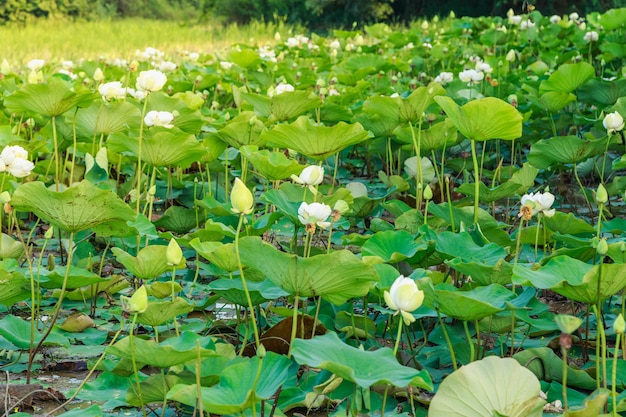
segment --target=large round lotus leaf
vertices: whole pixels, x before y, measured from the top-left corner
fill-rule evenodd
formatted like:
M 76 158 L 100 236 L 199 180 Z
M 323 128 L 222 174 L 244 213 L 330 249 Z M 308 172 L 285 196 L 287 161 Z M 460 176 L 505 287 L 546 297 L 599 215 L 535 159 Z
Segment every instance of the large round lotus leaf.
M 251 49 L 243 49 L 241 50 L 233 50 L 229 52 L 228 56 L 228 60 L 243 68 L 253 68 L 262 61 L 258 53 Z
M 598 16 L 598 21 L 603 28 L 608 31 L 618 28 L 626 23 L 626 8 L 617 8 L 609 10 L 600 16 Z
M 450 284 L 442 283 L 433 287 L 430 285 L 420 285 L 420 288 L 425 292 L 424 305 L 434 310 L 437 309 L 447 316 L 466 321 L 470 321 L 479 320 L 501 311 L 505 310 L 507 302 L 515 297 L 514 293 L 499 284 L 493 284 L 472 289 L 468 291 L 462 291 Z
M 177 166 L 183 168 L 187 167 L 206 156 L 207 152 L 200 142 L 196 139 L 194 135 L 175 130 L 152 128 L 154 130 L 150 132 L 145 132 L 143 140 L 141 160 L 154 166 Z M 139 148 L 139 142 L 138 138 L 126 136 L 118 133 L 110 136 L 107 142 L 110 149 L 116 152 L 130 152 L 133 156 L 138 156 Z
M 10 236 L 4 233 L 0 233 L 0 259 L 12 258 L 17 259 L 21 257 L 24 252 L 24 245 Z
M 584 62 L 580 62 L 575 64 L 563 64 L 546 80 L 542 81 L 540 85 L 540 92 L 553 91 L 557 91 L 566 93 L 570 93 L 583 84 L 594 75 L 595 71 L 593 67 L 588 63 Z
M 571 93 L 556 91 L 548 91 L 540 96 L 539 101 L 548 112 L 554 113 L 564 108 L 569 104 L 576 101 L 576 96 Z
M 315 125 L 307 116 L 301 116 L 295 122 L 288 125 L 284 124 L 262 133 L 261 137 L 274 145 L 295 150 L 300 153 L 317 160 L 323 160 L 333 155 L 351 145 L 356 144 L 368 138 L 370 134 L 358 123 L 352 124 L 348 124 L 341 122 L 331 127 Z
M 102 134 L 107 135 L 113 133 L 125 131 L 129 128 L 133 129 L 139 127 L 141 114 L 140 110 L 128 101 L 119 101 L 111 103 L 103 103 L 99 101 L 94 101 L 90 107 L 79 109 L 76 115 L 76 130 L 79 137 L 90 139 L 94 137 L 94 135 L 98 137 Z
M 303 114 L 308 111 L 322 106 L 322 102 L 320 98 L 312 92 L 302 91 L 294 91 L 292 92 L 286 92 L 272 97 L 270 107 L 271 113 L 277 120 L 282 121 L 290 120 Z
M 514 359 L 491 356 L 462 367 L 444 379 L 432 401 L 429 407 L 429 417 L 477 417 L 496 416 L 519 417 L 541 417 L 544 400 L 539 397 L 540 389 L 540 383 L 533 373 L 522 366 Z
M 597 140 L 593 141 L 581 139 L 575 136 L 558 136 L 552 138 L 538 141 L 532 145 L 527 158 L 529 163 L 537 168 L 543 169 L 548 168 L 557 163 L 562 163 L 571 164 L 583 161 L 592 156 L 599 155 L 603 153 L 606 147 L 606 140 Z
M 396 263 L 412 257 L 419 250 L 421 245 L 417 244 L 412 236 L 409 232 L 402 230 L 390 230 L 375 233 L 362 247 L 362 257 L 379 257 L 384 262 Z
M 585 102 L 594 101 L 604 106 L 609 106 L 614 104 L 622 97 L 626 97 L 626 79 L 607 81 L 592 79 L 580 87 L 577 94 L 580 101 Z
M 337 305 L 344 303 L 347 299 L 366 295 L 373 281 L 377 281 L 378 277 L 374 269 L 350 252 L 346 250 L 335 251 L 328 255 L 320 255 L 304 258 L 279 251 L 273 246 L 256 237 L 244 237 L 239 242 L 241 259 L 244 264 L 261 272 L 276 285 L 290 294 L 297 295 L 301 297 L 313 297 L 320 296 Z
M 88 229 L 95 226 L 117 221 L 131 221 L 135 219 L 135 212 L 112 191 L 102 190 L 87 181 L 82 181 L 77 185 L 69 188 L 62 192 L 51 191 L 41 182 L 33 182 L 20 185 L 14 193 L 11 203 L 17 211 L 31 212 L 41 219 L 61 229 L 71 232 L 76 232 Z
M 209 413 L 222 415 L 243 414 L 242 411 L 255 407 L 263 400 L 268 399 L 273 396 L 276 392 L 287 380 L 291 371 L 291 360 L 284 355 L 280 355 L 268 351 L 262 362 L 258 356 L 236 361 L 221 372 L 219 376 L 219 384 L 209 387 L 201 387 L 201 398 L 204 410 Z M 167 399 L 175 401 L 193 407 L 197 407 L 198 393 L 198 386 L 191 384 L 177 384 L 168 392 Z
M 413 386 L 432 391 L 432 381 L 426 370 L 419 371 L 402 365 L 398 362 L 390 348 L 383 348 L 371 351 L 367 351 L 348 345 L 340 340 L 336 333 L 330 332 L 325 335 L 315 337 L 311 339 L 294 339 L 292 346 L 292 353 L 295 360 L 300 364 L 326 370 L 360 386 L 366 388 L 376 384 L 390 384 L 400 387 Z
M 57 77 L 53 77 L 46 84 L 25 84 L 21 88 L 4 99 L 4 105 L 10 113 L 34 113 L 49 117 L 58 116 L 77 106 L 90 104 L 96 96 L 92 94 L 78 95 L 71 89 L 71 85 Z
M 204 337 L 188 332 L 185 332 L 179 337 L 168 339 L 160 343 L 150 340 L 145 340 L 134 336 L 131 344 L 130 337 L 123 338 L 113 345 L 108 347 L 106 352 L 121 358 L 133 359 L 138 363 L 153 366 L 159 368 L 167 368 L 171 366 L 198 359 L 198 357 L 208 357 L 218 355 L 215 350 L 215 346 L 210 338 Z M 197 341 L 200 340 L 200 347 L 198 350 Z
M 389 137 L 393 135 L 394 131 L 400 124 L 400 115 L 399 98 L 395 97 L 383 97 L 372 97 L 366 100 L 362 107 L 362 112 L 356 116 L 356 120 L 363 125 L 366 130 L 371 131 L 375 137 Z
M 241 279 L 230 279 L 224 278 L 211 281 L 207 287 L 207 289 L 221 296 L 229 302 L 248 307 L 247 297 Z M 257 305 L 262 303 L 282 297 L 288 296 L 288 294 L 274 284 L 269 280 L 265 280 L 258 282 L 248 281 L 247 284 L 249 294 L 253 305 Z
M 234 244 L 232 243 L 225 244 L 221 242 L 211 241 L 202 241 L 198 238 L 194 238 L 189 243 L 194 250 L 200 255 L 208 260 L 220 268 L 228 272 L 233 272 L 238 270 L 239 268 L 234 249 Z
M 167 265 L 166 256 L 167 246 L 163 245 L 149 245 L 140 250 L 136 257 L 131 255 L 119 248 L 112 248 L 113 253 L 118 261 L 135 276 L 144 279 L 152 279 L 158 277 L 171 268 Z
M 575 301 L 591 304 L 597 303 L 598 297 L 603 301 L 626 287 L 626 264 L 602 264 L 600 272 L 600 265 L 591 265 L 570 257 L 563 255 L 552 258 L 541 269 L 534 269 L 519 265 L 514 266 L 512 280 L 514 284 L 525 285 L 531 285 L 540 289 L 551 289 L 555 292 Z
M 453 145 L 457 142 L 458 136 L 458 130 L 448 117 L 444 121 L 434 124 L 428 129 L 421 131 L 420 146 L 422 153 L 429 153 L 433 150 L 437 150 L 449 146 Z M 412 135 L 410 126 L 396 128 L 394 133 L 399 141 L 413 146 L 413 134 L 417 141 L 418 135 L 418 129 L 416 125 L 412 127 L 414 132 Z
M 299 174 L 305 167 L 301 165 L 295 160 L 288 158 L 283 152 L 279 152 L 267 150 L 259 150 L 257 146 L 251 145 L 241 146 L 240 151 L 248 160 L 253 166 L 255 171 L 270 181 L 282 180 L 288 178 L 293 174 Z
M 459 107 L 452 98 L 445 96 L 436 96 L 434 99 L 446 113 L 460 132 L 466 137 L 473 140 L 482 141 L 493 139 L 499 139 L 510 140 L 518 138 L 522 135 L 522 123 L 523 117 L 512 105 L 500 99 L 492 97 L 487 97 L 471 101 Z
M 226 126 L 219 130 L 217 136 L 229 145 L 233 147 L 238 148 L 244 145 L 255 145 L 261 147 L 266 143 L 266 140 L 260 136 L 265 129 L 263 123 L 258 119 L 250 124 L 250 120 L 255 116 L 253 112 L 242 112 L 241 114 L 231 120 Z
M 438 83 L 433 82 L 427 86 L 420 87 L 415 90 L 407 97 L 399 102 L 399 116 L 402 121 L 417 123 L 421 120 L 426 110 L 433 102 L 434 97 L 440 95 L 444 95 L 447 91 Z

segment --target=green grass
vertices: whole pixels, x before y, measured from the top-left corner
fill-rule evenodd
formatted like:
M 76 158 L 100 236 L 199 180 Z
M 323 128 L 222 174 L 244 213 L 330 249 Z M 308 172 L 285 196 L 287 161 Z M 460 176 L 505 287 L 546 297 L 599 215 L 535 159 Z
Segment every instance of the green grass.
M 188 24 L 175 22 L 132 19 L 86 22 L 50 21 L 42 20 L 24 27 L 18 26 L 0 26 L 0 59 L 6 59 L 12 64 L 20 64 L 35 58 L 50 60 L 71 59 L 122 58 L 131 59 L 136 49 L 142 50 L 149 46 L 156 48 L 171 56 L 186 50 L 211 54 L 224 49 L 235 43 L 260 44 L 273 40 L 276 32 L 280 32 L 284 36 L 289 33 L 302 33 L 301 29 L 288 26 L 281 22 L 275 23 L 255 22 L 245 26 L 230 25 L 224 26 L 211 22 L 200 24 Z

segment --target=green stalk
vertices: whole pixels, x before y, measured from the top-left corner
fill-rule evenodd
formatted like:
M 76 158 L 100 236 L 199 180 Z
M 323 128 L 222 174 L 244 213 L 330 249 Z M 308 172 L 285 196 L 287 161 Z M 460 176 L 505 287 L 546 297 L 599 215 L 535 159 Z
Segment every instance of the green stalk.
M 147 415 L 146 410 L 142 395 L 139 377 L 139 374 L 135 357 L 134 330 L 138 313 L 133 314 L 133 319 L 129 335 L 129 343 L 131 355 L 131 359 L 133 370 L 133 372 L 137 386 L 137 392 L 140 402 L 143 414 L 144 417 L 148 416 Z
M 473 362 L 475 359 L 475 349 L 469 330 L 467 320 L 463 321 L 463 322 L 466 338 L 469 344 L 470 350 L 470 362 Z
M 260 344 L 255 312 L 245 278 L 244 273 L 243 266 L 241 262 L 239 247 L 239 237 L 244 218 L 244 214 L 240 214 L 237 228 L 235 238 L 235 248 L 236 256 L 244 290 L 250 311 L 254 333 L 256 349 Z M 243 353 L 243 348 L 242 350 L 239 354 Z
M 138 153 L 137 170 L 136 174 L 137 178 L 136 185 L 137 192 L 136 199 L 137 197 L 136 206 L 136 213 L 138 214 L 142 211 L 140 210 L 141 202 L 141 196 L 142 174 L 142 165 L 141 167 L 142 159 L 142 153 L 143 135 L 145 126 L 145 122 L 144 120 L 146 113 L 149 95 L 149 93 L 144 100 L 140 122 L 140 127 L 138 141 Z M 139 246 L 137 249 L 139 250 Z
M 52 116 L 52 127 L 54 152 L 55 168 L 55 191 L 59 193 L 59 186 L 60 180 L 59 182 L 60 168 L 60 157 L 59 153 L 57 133 L 56 124 L 56 116 Z
M 393 349 L 394 358 L 397 354 L 398 348 L 399 348 L 399 344 L 401 337 L 403 319 L 400 315 L 398 326 L 398 329 L 394 346 L 394 351 Z M 385 388 L 385 391 L 383 397 L 381 409 L 381 417 L 384 417 L 387 397 L 388 393 L 389 385 L 388 383 Z
M 454 349 L 451 340 L 447 331 L 439 310 L 440 309 L 436 309 L 439 323 L 440 323 L 446 342 L 450 351 L 453 368 L 455 371 L 458 369 Z
M 204 412 L 202 399 L 201 382 L 201 365 L 202 361 L 201 354 L 200 341 L 199 338 L 196 342 L 197 359 L 196 360 L 196 377 L 197 395 L 199 411 L 199 415 L 202 417 L 204 416 Z
M 613 362 L 612 367 L 612 406 L 613 416 L 616 417 L 618 416 L 617 411 L 617 395 L 616 391 L 617 377 L 617 366 L 619 351 L 620 342 L 621 334 L 617 332 L 616 336 L 616 340 L 614 350 Z
M 474 225 L 478 224 L 478 219 L 479 197 L 479 183 L 480 179 L 479 174 L 479 169 L 477 156 L 476 145 L 476 141 L 473 139 L 471 139 L 471 148 L 474 170 L 475 189 L 474 208 Z
M 562 388 L 563 404 L 565 415 L 567 415 L 568 411 L 567 388 L 568 363 L 568 349 L 563 347 L 561 348 L 563 359 L 562 384 Z
M 294 340 L 295 341 L 297 334 L 298 311 L 299 303 L 299 297 L 297 293 L 295 296 L 294 303 L 292 321 L 291 337 L 289 346 L 288 355 L 287 353 L 288 358 L 291 358 L 291 353 Z M 315 328 L 315 324 L 314 322 L 314 326 Z

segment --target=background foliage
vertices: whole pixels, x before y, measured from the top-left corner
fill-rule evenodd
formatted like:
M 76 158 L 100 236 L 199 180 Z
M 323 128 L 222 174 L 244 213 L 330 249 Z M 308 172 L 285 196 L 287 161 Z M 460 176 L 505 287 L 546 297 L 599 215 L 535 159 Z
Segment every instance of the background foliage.
M 136 17 L 155 19 L 201 21 L 216 17 L 227 23 L 246 23 L 254 19 L 268 21 L 285 18 L 288 23 L 300 23 L 315 29 L 334 27 L 349 27 L 355 22 L 362 24 L 376 21 L 407 22 L 419 17 L 431 17 L 435 15 L 446 15 L 453 9 L 458 16 L 474 16 L 503 15 L 510 7 L 519 13 L 528 3 L 524 0 L 443 0 L 435 2 L 423 0 L 95 0 L 5 0 L 0 3 L 0 23 L 25 23 L 41 18 L 97 19 L 101 18 Z M 569 13 L 574 11 L 585 14 L 594 11 L 604 11 L 610 8 L 626 7 L 626 0 L 530 0 L 544 15 Z

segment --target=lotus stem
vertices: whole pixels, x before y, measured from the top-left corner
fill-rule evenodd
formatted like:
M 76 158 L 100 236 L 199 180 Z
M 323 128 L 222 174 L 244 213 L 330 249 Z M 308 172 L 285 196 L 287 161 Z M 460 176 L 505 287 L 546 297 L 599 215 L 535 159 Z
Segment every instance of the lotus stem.
M 291 335 L 289 347 L 288 352 L 288 358 L 291 358 L 292 347 L 297 335 L 298 310 L 299 304 L 299 296 L 300 295 L 296 294 L 294 300 L 293 314 L 292 323 Z
M 52 122 L 53 143 L 54 149 L 55 173 L 55 191 L 59 192 L 60 158 L 58 146 L 58 142 L 56 124 L 56 116 L 52 116 L 51 122 Z
M 58 318 L 66 292 L 74 250 L 74 232 L 70 232 L 68 247 L 68 255 L 65 273 L 59 298 L 55 306 L 54 314 L 46 331 L 42 336 L 36 347 L 30 351 L 29 359 L 27 367 L 27 379 L 29 382 L 31 373 L 33 361 L 37 353 L 51 332 Z
M 201 351 L 200 341 L 199 338 L 196 342 L 197 359 L 196 360 L 196 377 L 197 395 L 198 401 L 199 415 L 202 417 L 204 416 L 204 412 L 202 398 L 201 374 L 201 362 L 202 364 Z
M 616 391 L 617 377 L 617 365 L 619 353 L 621 334 L 617 332 L 616 337 L 613 359 L 612 368 L 612 385 L 611 389 L 612 393 L 612 413 L 614 417 L 618 417 L 617 410 L 617 395 Z
M 475 191 L 474 206 L 474 224 L 477 225 L 478 223 L 479 196 L 479 190 L 480 192 L 479 183 L 480 179 L 479 174 L 479 169 L 477 157 L 476 145 L 476 141 L 473 139 L 471 139 L 471 149 L 474 168 Z
M 402 317 L 400 317 L 399 320 L 397 333 L 393 351 L 394 357 L 398 354 L 397 353 L 401 336 L 403 321 Z M 387 384 L 385 388 L 385 391 L 383 397 L 381 409 L 381 417 L 384 417 L 387 397 L 388 396 L 389 384 Z
M 458 368 L 456 360 L 455 352 L 448 333 L 444 322 L 441 316 L 439 309 L 436 309 L 439 323 L 440 323 L 446 342 L 450 351 L 453 368 L 456 371 Z
M 139 398 L 143 414 L 144 417 L 148 416 L 147 415 L 145 405 L 143 399 L 139 377 L 139 375 L 135 355 L 134 334 L 134 330 L 138 313 L 134 313 L 129 335 L 129 343 L 131 355 L 131 360 L 133 369 L 133 373 L 135 377 L 138 397 Z
M 417 159 L 417 176 L 416 183 L 424 185 L 423 176 L 422 164 L 421 157 L 421 135 L 422 117 L 420 117 L 417 129 L 418 129 L 418 133 L 416 137 L 412 122 L 409 119 L 409 126 L 414 147 Z M 415 196 L 417 197 L 416 208 L 418 211 L 421 206 L 421 194 Z M 416 189 L 416 195 L 419 192 Z
M 137 173 L 136 171 L 137 179 L 136 186 L 137 192 L 136 199 L 136 212 L 138 215 L 141 211 L 141 196 L 142 174 L 142 153 L 143 135 L 145 127 L 145 123 L 144 119 L 146 114 L 148 101 L 150 95 L 148 94 L 144 100 L 140 122 L 140 127 L 138 140 Z M 137 249 L 139 251 L 139 244 Z
M 475 349 L 469 330 L 468 324 L 466 320 L 463 321 L 463 322 L 466 338 L 468 342 L 470 350 L 470 362 L 473 362 L 476 358 L 475 353 Z
M 561 350 L 563 358 L 562 382 L 562 394 L 563 400 L 564 412 L 567 416 L 568 411 L 567 388 L 568 364 L 568 355 L 569 349 L 562 347 Z
M 248 304 L 249 309 L 254 332 L 255 343 L 257 350 L 260 344 L 255 312 L 245 278 L 243 267 L 240 256 L 239 245 L 239 237 L 243 223 L 244 218 L 244 214 L 242 212 L 239 216 L 239 220 L 235 236 L 235 248 L 236 256 L 244 290 Z M 240 355 L 244 352 L 242 348 Z
M 581 190 L 581 192 L 584 197 L 588 207 L 590 217 L 592 217 L 593 211 L 589 200 L 586 193 L 583 185 L 578 174 L 577 168 L 577 164 L 575 162 L 573 165 L 573 170 L 575 178 Z

